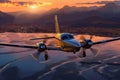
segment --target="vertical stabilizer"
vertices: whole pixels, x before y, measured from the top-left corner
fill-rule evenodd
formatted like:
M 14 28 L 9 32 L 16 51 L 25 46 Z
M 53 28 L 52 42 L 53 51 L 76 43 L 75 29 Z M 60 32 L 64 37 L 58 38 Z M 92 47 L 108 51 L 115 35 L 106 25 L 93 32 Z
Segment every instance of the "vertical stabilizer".
M 55 17 L 55 23 L 56 33 L 60 33 L 58 21 L 58 18 L 56 14 Z

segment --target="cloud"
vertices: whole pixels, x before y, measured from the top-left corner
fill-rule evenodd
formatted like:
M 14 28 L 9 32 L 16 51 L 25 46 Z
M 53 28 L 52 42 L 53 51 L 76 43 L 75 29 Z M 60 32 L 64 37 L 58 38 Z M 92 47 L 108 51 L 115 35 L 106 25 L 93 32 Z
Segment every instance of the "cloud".
M 106 4 L 111 3 L 120 4 L 120 0 L 108 1 L 109 0 L 105 1 L 99 1 L 95 2 L 83 3 L 76 3 L 77 5 L 80 4 L 78 5 L 83 4 L 100 4 L 98 5 L 102 4 Z
M 12 2 L 9 0 L 0 0 L 0 4 L 2 2 Z
M 42 6 L 51 5 L 53 3 L 49 2 L 31 2 L 33 1 L 27 2 L 21 1 L 15 2 L 8 0 L 0 0 L 0 4 L 9 4 L 4 6 L 6 6 L 10 5 L 19 6 L 27 7 L 33 5 Z

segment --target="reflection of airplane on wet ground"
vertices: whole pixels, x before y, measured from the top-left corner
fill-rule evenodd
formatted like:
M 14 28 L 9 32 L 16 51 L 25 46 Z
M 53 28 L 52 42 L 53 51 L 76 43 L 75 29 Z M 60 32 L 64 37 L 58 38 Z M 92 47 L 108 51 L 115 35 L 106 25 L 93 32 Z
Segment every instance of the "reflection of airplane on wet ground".
M 38 59 L 40 54 L 42 53 L 40 52 L 45 52 L 45 59 L 46 61 L 49 57 L 47 51 L 48 50 L 55 50 L 67 52 L 71 52 L 75 53 L 79 51 L 80 51 L 81 47 L 82 49 L 82 54 L 84 58 L 86 55 L 86 49 L 90 49 L 92 52 L 92 53 L 96 55 L 98 52 L 99 51 L 91 47 L 94 45 L 105 43 L 113 41 L 120 40 L 120 37 L 112 39 L 102 41 L 94 42 L 92 40 L 93 36 L 90 36 L 90 39 L 87 39 L 83 36 L 80 37 L 80 41 L 77 41 L 72 34 L 68 33 L 60 33 L 58 22 L 57 16 L 55 16 L 55 22 L 56 32 L 56 36 L 52 37 L 45 36 L 44 38 L 35 38 L 30 40 L 37 40 L 41 39 L 44 40 L 36 44 L 36 46 L 26 45 L 13 44 L 9 43 L 1 43 L 0 41 L 0 45 L 4 46 L 19 47 L 24 48 L 28 48 L 37 49 L 38 51 L 38 53 L 35 53 L 31 55 L 36 59 Z M 48 46 L 46 45 L 47 39 L 52 39 L 52 38 L 56 39 L 56 46 Z

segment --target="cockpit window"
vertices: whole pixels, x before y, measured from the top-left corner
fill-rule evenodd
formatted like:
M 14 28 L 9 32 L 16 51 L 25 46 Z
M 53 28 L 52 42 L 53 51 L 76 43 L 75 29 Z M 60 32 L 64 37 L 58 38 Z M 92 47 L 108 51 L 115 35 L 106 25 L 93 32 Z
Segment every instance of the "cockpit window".
M 69 38 L 66 36 L 62 36 L 62 40 L 67 40 Z
M 71 39 L 75 38 L 71 35 L 69 35 L 69 38 Z
M 73 39 L 74 37 L 71 35 L 64 35 L 60 38 L 63 40 Z

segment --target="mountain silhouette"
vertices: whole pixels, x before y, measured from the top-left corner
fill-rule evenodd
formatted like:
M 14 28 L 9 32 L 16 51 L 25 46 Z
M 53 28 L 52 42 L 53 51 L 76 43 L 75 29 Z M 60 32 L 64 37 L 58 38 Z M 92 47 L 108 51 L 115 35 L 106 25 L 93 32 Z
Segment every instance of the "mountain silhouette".
M 54 15 L 58 15 L 61 26 L 80 26 L 78 27 L 83 26 L 95 26 L 100 27 L 98 26 L 103 27 L 116 27 L 120 26 L 120 15 L 119 17 L 120 11 L 120 6 L 115 4 L 116 3 L 109 3 L 104 6 L 95 8 L 95 7 L 90 8 L 74 7 L 64 6 L 63 8 L 59 9 L 56 10 L 50 13 L 46 14 L 45 14 L 41 17 L 34 21 L 36 22 L 33 23 L 38 24 L 40 24 L 46 26 L 53 26 L 54 22 L 53 17 L 54 19 Z
M 91 26 L 96 27 L 119 27 L 120 25 L 120 15 L 119 17 L 120 11 L 120 6 L 112 2 L 111 3 L 107 3 L 106 5 L 99 7 L 83 7 L 67 6 L 67 5 L 62 8 L 59 9 L 59 8 L 52 9 L 46 12 L 42 13 L 42 14 L 38 12 L 37 14 L 33 14 L 26 12 L 20 12 L 12 13 L 13 16 L 7 14 L 2 12 L 0 12 L 0 15 L 4 15 L 5 16 L 0 16 L 1 20 L 0 18 L 0 24 L 3 23 L 12 23 L 14 19 L 14 25 L 15 24 L 28 24 L 32 25 L 30 24 L 40 25 L 40 27 L 45 26 L 54 26 L 54 15 L 58 15 L 58 19 L 59 19 L 60 26 L 77 27 L 93 27 Z M 15 16 L 15 21 L 14 18 Z
M 14 16 L 8 14 L 1 11 L 0 12 L 0 24 L 10 24 L 14 22 Z

